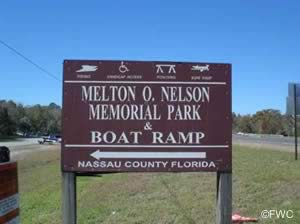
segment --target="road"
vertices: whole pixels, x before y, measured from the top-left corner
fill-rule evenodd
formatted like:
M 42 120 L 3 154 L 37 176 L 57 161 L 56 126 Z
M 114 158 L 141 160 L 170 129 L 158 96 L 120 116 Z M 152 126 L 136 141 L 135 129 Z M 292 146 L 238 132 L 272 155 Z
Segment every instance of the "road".
M 234 133 L 233 138 L 233 140 L 235 143 L 242 142 L 252 143 L 265 144 L 280 145 L 285 146 L 294 146 L 294 137 L 290 137 L 272 136 L 266 136 L 252 135 L 248 136 L 236 135 Z
M 0 142 L 0 146 L 5 146 L 9 148 L 10 150 L 11 159 L 20 159 L 22 154 L 29 152 L 35 152 L 33 151 L 40 152 L 38 151 L 48 150 L 57 149 L 57 148 L 59 144 L 44 144 L 42 145 L 38 144 L 38 138 L 20 138 L 12 141 L 8 141 Z
M 257 147 L 264 146 L 267 148 L 286 151 L 293 151 L 294 149 L 294 138 L 292 137 L 275 136 L 267 135 L 239 135 L 233 134 L 233 144 L 237 144 L 251 146 Z
M 247 135 L 239 135 L 233 134 L 233 144 L 237 144 L 252 147 L 262 147 L 270 149 L 285 151 L 294 152 L 294 138 L 292 137 L 273 136 Z M 21 138 L 13 141 L 0 142 L 0 146 L 7 146 L 11 151 L 11 157 L 14 158 L 18 155 L 22 154 L 22 153 L 45 150 L 56 149 L 60 145 L 56 144 L 51 145 L 47 144 L 42 145 L 38 144 L 38 138 Z
M 7 147 L 12 148 L 20 146 L 32 145 L 37 143 L 38 138 L 17 138 L 17 139 L 10 141 L 8 141 L 0 142 L 1 147 L 2 145 Z

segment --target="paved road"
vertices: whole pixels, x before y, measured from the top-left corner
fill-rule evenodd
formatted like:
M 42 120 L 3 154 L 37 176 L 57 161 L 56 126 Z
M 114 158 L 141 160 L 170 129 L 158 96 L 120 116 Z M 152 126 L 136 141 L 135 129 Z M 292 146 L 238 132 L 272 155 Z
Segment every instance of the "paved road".
M 264 136 L 256 135 L 235 135 L 234 133 L 233 138 L 233 142 L 234 144 L 238 144 L 252 146 L 258 147 L 259 146 L 264 146 L 273 149 L 280 149 L 284 150 L 293 151 L 294 149 L 294 138 L 292 137 L 275 136 L 271 136 L 263 135 Z M 299 138 L 298 141 L 299 143 Z
M 237 135 L 233 134 L 233 144 L 237 144 L 244 145 L 252 147 L 259 147 L 263 146 L 266 148 L 285 151 L 294 151 L 294 137 L 269 136 L 249 135 Z M 45 150 L 53 148 L 53 145 L 45 144 L 46 145 L 41 145 L 37 143 L 38 139 L 36 138 L 24 138 L 22 139 L 18 139 L 14 141 L 0 142 L 0 146 L 8 146 L 11 151 L 11 155 L 15 155 L 26 152 L 30 152 L 34 151 Z
M 14 147 L 23 146 L 32 145 L 37 143 L 38 139 L 39 138 L 19 138 L 17 139 L 16 139 L 12 141 L 8 141 L 0 142 L 1 147 L 2 146 L 5 146 L 13 149 Z
M 251 143 L 266 144 L 270 144 L 288 146 L 294 146 L 294 138 L 292 137 L 271 136 L 266 136 L 252 135 L 248 136 L 236 135 L 234 133 L 233 137 L 233 141 L 236 142 L 241 142 L 239 141 Z M 299 139 L 298 140 L 299 142 Z
M 5 146 L 9 148 L 11 153 L 11 158 L 14 159 L 18 156 L 24 153 L 29 152 L 37 152 L 45 150 L 57 149 L 59 145 L 60 144 L 42 144 L 44 145 L 38 144 L 38 142 L 39 138 L 22 138 L 11 141 L 0 142 L 0 146 Z

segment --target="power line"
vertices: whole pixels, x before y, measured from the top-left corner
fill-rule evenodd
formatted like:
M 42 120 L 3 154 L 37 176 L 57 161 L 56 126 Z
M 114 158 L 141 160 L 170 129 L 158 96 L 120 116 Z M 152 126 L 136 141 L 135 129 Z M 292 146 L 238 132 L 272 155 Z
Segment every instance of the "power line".
M 50 77 L 56 80 L 57 81 L 61 82 L 61 79 L 60 79 L 54 75 L 49 72 L 41 66 L 38 65 L 38 64 L 34 62 L 23 54 L 21 53 L 17 50 L 6 43 L 4 41 L 0 40 L 0 43 L 12 51 L 16 54 L 21 57 L 25 60 L 33 65 L 40 70 L 46 74 Z

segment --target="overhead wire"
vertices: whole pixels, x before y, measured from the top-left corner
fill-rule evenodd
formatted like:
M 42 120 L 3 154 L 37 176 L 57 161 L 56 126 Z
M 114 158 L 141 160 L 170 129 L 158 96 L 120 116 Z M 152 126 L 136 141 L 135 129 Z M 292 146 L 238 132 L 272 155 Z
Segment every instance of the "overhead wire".
M 12 51 L 16 54 L 21 57 L 28 62 L 40 70 L 45 74 L 59 82 L 61 82 L 61 79 L 49 72 L 44 68 L 36 63 L 34 61 L 27 57 L 15 48 L 9 45 L 5 42 L 2 40 L 0 40 L 0 43 Z

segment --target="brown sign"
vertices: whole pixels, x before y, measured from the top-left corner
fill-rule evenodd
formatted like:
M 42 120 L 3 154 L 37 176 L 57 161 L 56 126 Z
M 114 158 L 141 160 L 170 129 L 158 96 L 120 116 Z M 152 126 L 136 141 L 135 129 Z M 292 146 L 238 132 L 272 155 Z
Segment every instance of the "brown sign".
M 19 198 L 18 191 L 17 168 L 17 163 L 15 162 L 10 162 L 6 163 L 0 163 L 0 223 L 20 223 L 19 216 Z
M 87 172 L 110 172 L 163 171 L 179 172 L 202 171 L 231 171 L 231 148 L 232 144 L 231 129 L 231 64 L 225 64 L 167 62 L 111 61 L 67 60 L 64 63 L 63 112 L 62 171 Z

